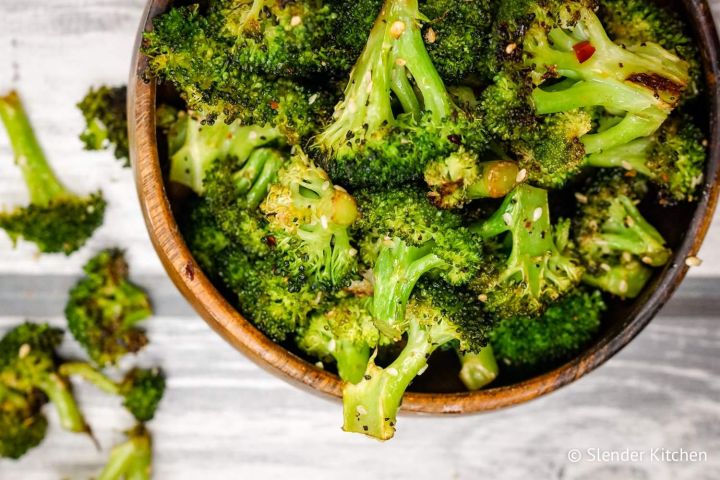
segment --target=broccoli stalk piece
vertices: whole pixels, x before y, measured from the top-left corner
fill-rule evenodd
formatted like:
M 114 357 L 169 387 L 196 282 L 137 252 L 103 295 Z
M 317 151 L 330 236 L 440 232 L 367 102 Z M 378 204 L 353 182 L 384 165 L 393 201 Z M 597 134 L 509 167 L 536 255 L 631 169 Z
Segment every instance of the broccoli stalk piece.
M 150 434 L 142 423 L 127 432 L 126 431 L 127 440 L 121 444 L 115 445 L 111 451 L 108 461 L 102 471 L 97 478 L 97 480 L 119 480 L 123 479 L 146 480 L 150 480 L 152 471 L 152 442 Z
M 41 409 L 44 399 L 39 395 L 32 394 L 28 395 L 15 391 L 0 382 L 0 457 L 15 459 L 22 457 L 26 452 L 40 444 L 45 437 L 48 425 L 46 417 L 42 414 Z
M 469 282 L 475 275 L 481 263 L 479 239 L 464 227 L 462 217 L 456 213 L 436 209 L 422 192 L 410 189 L 385 192 L 359 196 L 361 215 L 357 226 L 364 238 L 361 247 L 361 256 L 367 264 L 372 264 L 374 292 L 373 299 L 373 313 L 377 328 L 389 338 L 397 340 L 407 327 L 405 307 L 416 283 L 425 275 L 437 275 L 449 283 L 458 286 Z
M 457 107 L 428 55 L 418 23 L 422 16 L 418 9 L 418 0 L 386 0 L 371 32 L 365 48 L 354 66 L 344 93 L 344 99 L 336 106 L 333 121 L 315 139 L 315 146 L 331 176 L 337 181 L 358 187 L 385 188 L 419 178 L 426 163 L 433 159 L 446 156 L 463 144 L 484 144 L 480 130 L 470 126 L 473 121 Z M 403 112 L 397 115 L 393 114 L 393 99 L 397 100 Z
M 508 233 L 511 238 L 511 249 L 503 265 L 501 253 L 495 256 L 496 260 L 489 266 L 493 273 L 484 272 L 472 286 L 484 298 L 486 310 L 505 316 L 519 313 L 531 315 L 539 313 L 549 304 L 573 289 L 580 281 L 583 271 L 574 258 L 565 252 L 568 240 L 569 224 L 561 222 L 554 229 L 551 223 L 547 191 L 521 183 L 508 195 L 498 210 L 489 218 L 470 227 L 485 240 L 489 241 Z
M 153 314 L 148 296 L 145 291 L 128 280 L 128 265 L 124 257 L 124 251 L 117 249 L 109 249 L 101 252 L 91 259 L 84 267 L 85 276 L 70 290 L 69 297 L 65 310 L 69 330 L 94 362 L 99 365 L 116 364 L 126 353 L 136 353 L 146 345 L 148 341 L 144 331 L 136 325 Z
M 680 201 L 693 201 L 702 182 L 706 155 L 702 132 L 686 117 L 674 117 L 665 122 L 654 135 L 638 139 L 624 145 L 589 155 L 586 159 L 587 165 L 595 167 L 618 167 L 640 173 L 658 186 L 664 203 L 670 203 Z
M 35 243 L 42 253 L 64 253 L 68 255 L 82 247 L 93 233 L 102 223 L 106 204 L 100 192 L 81 197 L 69 191 L 58 179 L 49 164 L 36 138 L 24 108 L 16 92 L 12 92 L 0 98 L 0 118 L 5 126 L 15 155 L 15 162 L 22 172 L 30 197 L 30 205 L 7 212 L 0 212 L 0 228 L 4 229 L 14 242 L 21 238 Z
M 276 256 L 279 271 L 290 278 L 292 290 L 308 282 L 312 288 L 335 289 L 347 286 L 357 267 L 357 250 L 352 247 L 349 229 L 357 218 L 358 212 L 355 199 L 341 187 L 333 185 L 325 171 L 317 167 L 301 152 L 297 152 L 278 173 L 278 181 L 272 185 L 261 207 L 269 222 L 268 227 Z
M 41 392 L 54 404 L 62 427 L 73 432 L 92 433 L 77 405 L 67 378 L 58 371 L 60 362 L 55 351 L 62 341 L 63 330 L 50 327 L 46 324 L 25 323 L 7 332 L 0 341 L 0 384 L 27 397 Z
M 426 167 L 424 174 L 426 183 L 431 189 L 428 195 L 432 202 L 440 208 L 458 208 L 474 199 L 487 198 L 501 198 L 511 191 L 516 184 L 519 171 L 517 163 L 505 160 L 479 161 L 476 154 L 464 150 L 460 150 L 443 159 L 430 162 Z
M 339 377 L 346 382 L 357 383 L 362 379 L 369 361 L 371 350 L 383 342 L 383 338 L 373 324 L 373 318 L 368 309 L 370 299 L 364 298 L 349 297 L 329 306 L 326 310 L 314 314 L 307 325 L 298 332 L 296 339 L 298 346 L 305 352 L 326 362 L 336 361 Z
M 495 351 L 495 356 L 504 368 L 528 374 L 537 372 L 569 359 L 586 347 L 598 332 L 601 324 L 601 314 L 607 309 L 599 291 L 578 290 L 552 305 L 539 317 L 515 316 L 501 320 L 490 333 L 490 343 Z
M 106 393 L 123 397 L 123 405 L 139 422 L 146 422 L 152 419 L 164 394 L 166 382 L 164 373 L 158 369 L 145 369 L 135 368 L 129 371 L 120 382 L 115 382 L 90 364 L 83 362 L 67 362 L 60 366 L 59 371 L 67 377 L 79 377 L 92 384 Z
M 126 108 L 127 86 L 113 87 L 102 86 L 97 88 L 90 88 L 86 95 L 77 105 L 86 122 L 86 128 L 80 135 L 80 139 L 87 150 L 102 150 L 113 148 L 115 157 L 124 161 L 124 167 L 130 167 Z
M 573 230 L 578 252 L 587 270 L 583 280 L 591 285 L 602 288 L 623 298 L 632 298 L 638 294 L 650 276 L 649 271 L 638 262 L 651 267 L 658 267 L 668 263 L 672 253 L 661 234 L 646 220 L 636 206 L 647 192 L 646 182 L 638 178 L 627 177 L 617 170 L 604 171 L 593 181 L 581 197 L 578 213 L 574 220 L 575 224 Z
M 439 347 L 452 341 L 458 341 L 463 351 L 477 351 L 485 346 L 488 324 L 483 318 L 477 304 L 473 302 L 469 295 L 462 292 L 456 292 L 441 284 L 429 284 L 418 287 L 407 308 L 407 343 L 398 356 L 387 367 L 382 368 L 375 364 L 373 355 L 370 360 L 362 380 L 358 384 L 346 383 L 343 391 L 344 431 L 360 433 L 382 440 L 387 440 L 394 435 L 397 414 L 405 391 L 413 379 L 423 372 L 432 353 Z
M 458 350 L 458 355 L 461 365 L 461 370 L 459 374 L 460 379 L 466 388 L 470 391 L 475 391 L 484 387 L 494 381 L 499 372 L 497 363 L 492 346 L 489 344 L 476 352 L 465 352 Z

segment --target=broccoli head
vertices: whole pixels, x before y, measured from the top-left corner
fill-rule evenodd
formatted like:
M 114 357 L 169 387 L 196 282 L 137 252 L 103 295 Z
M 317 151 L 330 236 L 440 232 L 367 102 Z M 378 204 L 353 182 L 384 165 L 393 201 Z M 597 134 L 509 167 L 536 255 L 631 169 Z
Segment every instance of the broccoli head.
M 102 86 L 97 88 L 90 88 L 86 95 L 77 105 L 85 120 L 86 124 L 85 130 L 81 133 L 80 138 L 87 150 L 102 150 L 113 148 L 116 159 L 123 160 L 125 168 L 130 166 L 127 121 L 127 111 L 126 107 L 127 95 L 127 86 L 113 87 Z
M 85 276 L 71 289 L 65 311 L 69 330 L 94 362 L 99 365 L 116 364 L 126 353 L 136 353 L 147 344 L 147 338 L 144 331 L 136 324 L 152 315 L 152 309 L 146 292 L 128 280 L 128 265 L 124 257 L 124 251 L 117 249 L 109 249 L 101 252 L 91 259 L 84 267 Z
M 103 222 L 106 203 L 100 192 L 81 197 L 68 190 L 58 179 L 49 164 L 36 138 L 26 113 L 16 92 L 12 92 L 0 98 L 0 117 L 6 128 L 15 156 L 15 162 L 22 172 L 30 197 L 30 204 L 25 207 L 19 207 L 12 211 L 0 212 L 0 228 L 4 229 L 14 243 L 21 238 L 34 243 L 42 253 L 64 253 L 68 255 L 81 248 Z
M 46 417 L 41 413 L 41 408 L 45 401 L 42 394 L 24 394 L 13 390 L 0 382 L 0 457 L 15 459 L 22 457 L 27 451 L 39 445 L 45 437 L 48 425 Z
M 487 310 L 503 317 L 516 314 L 534 315 L 544 310 L 548 304 L 553 302 L 575 288 L 582 276 L 583 270 L 574 257 L 567 251 L 569 228 L 568 222 L 561 222 L 554 226 L 551 224 L 547 191 L 521 183 L 507 196 L 498 210 L 489 218 L 470 227 L 489 243 L 502 243 L 505 235 L 509 235 L 510 251 L 506 253 L 504 248 L 498 249 L 484 267 L 471 286 L 484 301 Z

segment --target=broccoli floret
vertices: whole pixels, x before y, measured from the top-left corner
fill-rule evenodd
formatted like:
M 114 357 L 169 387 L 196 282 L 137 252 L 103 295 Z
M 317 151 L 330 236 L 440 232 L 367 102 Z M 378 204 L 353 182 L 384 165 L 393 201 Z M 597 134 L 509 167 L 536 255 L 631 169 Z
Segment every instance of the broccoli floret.
M 494 381 L 499 372 L 497 363 L 492 346 L 489 344 L 475 352 L 458 350 L 458 355 L 461 365 L 461 370 L 459 374 L 460 379 L 466 388 L 470 391 L 475 391 L 484 387 Z
M 42 414 L 41 409 L 45 399 L 41 398 L 43 394 L 23 394 L 12 389 L 0 382 L 0 457 L 15 459 L 22 457 L 27 451 L 39 445 L 43 440 L 46 434 L 48 425 L 46 417 Z
M 426 0 L 420 4 L 420 11 L 426 16 L 428 20 L 423 27 L 423 36 L 429 54 L 438 71 L 445 81 L 452 82 L 460 81 L 471 75 L 486 72 L 479 72 L 479 66 L 482 61 L 483 48 L 478 48 L 487 42 L 488 33 L 492 24 L 495 5 L 491 0 L 472 1 L 464 0 Z
M 21 238 L 35 243 L 42 253 L 64 253 L 68 255 L 82 247 L 97 228 L 102 224 L 106 203 L 100 192 L 81 197 L 68 190 L 58 179 L 49 164 L 36 138 L 26 113 L 16 92 L 12 92 L 0 98 L 0 117 L 6 128 L 15 156 L 16 165 L 20 168 L 29 192 L 30 205 L 6 212 L 0 212 L 0 228 L 4 229 L 14 243 Z
M 680 12 L 650 0 L 601 0 L 598 14 L 609 35 L 618 44 L 638 44 L 653 42 L 688 62 L 690 81 L 680 100 L 685 101 L 697 97 L 704 88 L 704 84 L 701 61 L 701 56 L 696 42 L 691 33 L 688 25 L 682 20 Z
M 120 382 L 115 382 L 90 364 L 83 362 L 68 362 L 60 365 L 59 372 L 68 377 L 78 376 L 91 383 L 104 392 L 122 397 L 124 406 L 139 422 L 145 422 L 152 419 L 164 394 L 166 382 L 164 373 L 158 369 L 146 369 L 134 368 L 128 372 Z
M 127 440 L 113 447 L 108 460 L 101 473 L 97 476 L 97 480 L 119 480 L 123 479 L 146 480 L 150 480 L 152 476 L 152 440 L 150 434 L 143 424 L 139 424 L 132 429 L 126 432 Z
M 583 270 L 567 249 L 569 226 L 568 222 L 559 222 L 555 227 L 551 224 L 547 191 L 521 183 L 508 195 L 501 206 L 491 217 L 472 226 L 473 230 L 487 241 L 500 241 L 507 234 L 511 245 L 509 253 L 495 252 L 471 286 L 484 301 L 487 310 L 501 316 L 520 314 L 534 315 L 544 310 L 548 304 L 553 302 L 575 288 L 582 276 Z
M 127 86 L 113 87 L 102 86 L 97 88 L 91 88 L 77 106 L 83 115 L 86 123 L 86 128 L 80 135 L 80 139 L 87 150 L 103 150 L 112 148 L 116 158 L 123 161 L 125 167 L 130 167 L 126 102 L 127 98 Z
M 630 171 L 637 171 L 649 179 L 659 187 L 662 203 L 669 203 L 684 201 L 694 201 L 697 197 L 698 187 L 702 184 L 706 154 L 704 135 L 691 119 L 684 116 L 669 118 L 654 135 L 635 140 L 627 144 L 590 155 L 585 159 L 588 165 L 596 167 L 620 167 Z
M 215 217 L 207 202 L 203 199 L 196 199 L 188 204 L 179 218 L 179 224 L 183 237 L 196 260 L 205 273 L 212 277 L 218 271 L 222 253 L 231 246 L 232 242 L 224 232 L 219 228 Z
M 440 208 L 455 208 L 460 207 L 472 200 L 482 198 L 503 198 L 516 184 L 519 171 L 517 163 L 504 160 L 480 161 L 477 155 L 471 152 L 462 149 L 443 159 L 430 162 L 425 168 L 424 177 L 427 184 L 431 190 L 428 195 L 432 202 Z
M 569 359 L 586 346 L 598 333 L 601 322 L 601 316 L 606 307 L 601 295 L 598 291 L 589 292 L 580 290 L 567 296 L 551 306 L 540 317 L 515 316 L 501 320 L 490 333 L 490 341 L 498 361 L 506 368 L 527 373 L 534 373 L 542 369 L 554 366 L 561 362 Z
M 641 178 L 628 177 L 619 170 L 602 171 L 590 184 L 584 193 L 579 194 L 581 199 L 573 228 L 577 250 L 587 270 L 583 280 L 599 288 L 607 288 L 609 292 L 624 298 L 632 298 L 638 294 L 650 276 L 645 268 L 640 268 L 639 262 L 652 267 L 658 267 L 668 263 L 672 253 L 661 235 L 642 215 L 636 206 L 647 192 L 646 184 Z
M 62 427 L 68 431 L 90 433 L 90 429 L 79 409 L 71 390 L 71 385 L 64 375 L 59 372 L 60 360 L 55 351 L 62 341 L 63 331 L 44 324 L 25 323 L 7 332 L 0 341 L 0 384 L 27 397 L 36 395 L 40 391 L 54 404 Z
M 337 182 L 355 187 L 387 188 L 421 177 L 425 164 L 432 159 L 446 156 L 464 144 L 477 149 L 485 146 L 484 134 L 475 124 L 475 120 L 457 107 L 427 53 L 418 23 L 422 17 L 416 0 L 386 0 L 371 32 L 366 46 L 352 71 L 344 93 L 344 98 L 336 107 L 332 123 L 315 137 L 315 148 L 331 177 Z M 396 115 L 393 110 L 395 99 L 403 113 Z
M 115 364 L 127 353 L 136 353 L 147 344 L 147 338 L 144 331 L 136 325 L 153 314 L 148 296 L 145 291 L 128 280 L 129 269 L 122 250 L 116 249 L 109 249 L 101 252 L 91 259 L 84 267 L 85 277 L 79 280 L 69 293 L 69 298 L 65 310 L 69 330 L 94 362 L 101 366 Z
M 235 57 L 246 51 L 235 48 L 237 37 L 226 33 L 225 25 L 217 25 L 217 21 L 224 21 L 221 14 L 209 18 L 201 14 L 198 4 L 193 6 L 174 8 L 154 20 L 152 31 L 145 34 L 143 50 L 149 57 L 149 72 L 158 77 L 173 83 L 191 110 L 209 123 L 213 123 L 217 120 L 230 123 L 238 119 L 244 124 L 271 125 L 278 127 L 288 138 L 291 143 L 297 143 L 302 138 L 314 132 L 316 126 L 330 116 L 336 98 L 332 92 L 318 85 L 310 87 L 286 78 L 277 78 L 260 73 L 247 71 L 245 64 L 239 62 Z M 247 2 L 241 2 L 235 10 L 240 21 L 235 27 L 239 28 Z M 218 8 L 223 8 L 230 4 L 222 2 Z M 255 5 L 262 5 L 262 0 Z
M 346 382 L 357 383 L 361 380 L 365 372 L 372 349 L 378 346 L 384 339 L 373 323 L 373 318 L 368 309 L 372 301 L 368 298 L 348 297 L 328 306 L 326 310 L 314 314 L 307 325 L 298 332 L 296 339 L 298 346 L 305 352 L 325 362 L 336 362 L 339 376 Z
M 491 322 L 485 320 L 477 304 L 467 292 L 457 291 L 442 283 L 427 283 L 417 287 L 407 307 L 407 343 L 398 356 L 385 368 L 377 367 L 372 356 L 363 378 L 358 384 L 346 383 L 343 391 L 344 423 L 343 430 L 351 432 L 360 433 L 385 441 L 394 435 L 397 414 L 404 392 L 415 377 L 423 372 L 432 353 L 439 347 L 452 341 L 458 341 L 462 351 L 478 351 L 486 345 Z
M 318 167 L 303 153 L 298 151 L 279 172 L 277 182 L 272 185 L 261 208 L 268 220 L 268 228 L 279 272 L 289 277 L 291 289 L 298 289 L 307 283 L 311 288 L 334 289 L 347 286 L 357 269 L 357 251 L 351 244 L 350 228 L 357 218 L 358 214 L 355 199 L 343 188 L 333 185 L 325 171 Z
M 357 226 L 363 237 L 360 248 L 363 261 L 372 267 L 374 289 L 373 310 L 376 325 L 382 333 L 393 339 L 400 338 L 406 327 L 405 306 L 417 281 L 426 274 L 436 275 L 453 285 L 462 285 L 474 278 L 482 259 L 482 254 L 479 239 L 464 227 L 462 217 L 456 213 L 436 209 L 421 191 L 408 188 L 385 192 L 360 195 L 358 199 L 361 213 Z

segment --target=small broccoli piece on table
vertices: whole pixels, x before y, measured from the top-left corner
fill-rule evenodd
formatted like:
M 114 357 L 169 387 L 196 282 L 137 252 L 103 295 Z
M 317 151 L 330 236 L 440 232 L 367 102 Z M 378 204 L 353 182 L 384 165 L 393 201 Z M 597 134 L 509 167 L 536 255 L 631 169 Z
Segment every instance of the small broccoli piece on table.
M 350 228 L 359 216 L 355 200 L 344 188 L 333 185 L 325 171 L 318 167 L 303 153 L 299 151 L 277 173 L 277 182 L 271 185 L 268 194 L 260 208 L 268 220 L 268 228 L 278 271 L 290 279 L 290 289 L 298 289 L 307 284 L 313 289 L 331 290 L 347 286 L 357 270 L 357 251 L 351 244 Z
M 12 211 L 0 212 L 0 228 L 4 229 L 14 243 L 21 238 L 34 243 L 42 253 L 64 253 L 68 255 L 81 248 L 103 222 L 106 203 L 100 192 L 81 197 L 68 190 L 59 180 L 50 166 L 36 138 L 26 113 L 16 92 L 12 92 L 0 98 L 0 118 L 5 126 L 15 155 L 15 162 L 22 172 L 30 197 L 30 204 L 25 207 L 19 207 Z
M 367 193 L 358 196 L 361 214 L 357 227 L 363 238 L 360 248 L 363 261 L 372 267 L 374 289 L 373 310 L 376 325 L 381 332 L 392 339 L 399 339 L 407 326 L 405 307 L 415 285 L 422 276 L 429 275 L 437 276 L 455 286 L 466 284 L 474 277 L 482 261 L 482 250 L 479 238 L 463 227 L 463 219 L 459 214 L 435 208 L 421 191 L 408 188 L 385 192 Z
M 460 380 L 469 391 L 476 391 L 486 386 L 495 380 L 498 375 L 499 370 L 492 346 L 490 343 L 476 352 L 470 351 L 465 352 L 458 350 L 458 355 L 461 365 L 461 369 L 459 375 Z
M 87 150 L 103 150 L 113 148 L 116 159 L 123 160 L 125 168 L 130 166 L 129 153 L 127 115 L 126 103 L 127 99 L 127 86 L 115 87 L 102 86 L 97 88 L 91 88 L 77 106 L 86 121 L 86 129 L 81 133 L 80 138 Z
M 225 2 L 213 2 L 212 13 L 209 17 L 202 14 L 198 5 L 175 8 L 154 19 L 152 31 L 145 34 L 143 49 L 149 59 L 149 73 L 174 84 L 187 104 L 188 108 L 208 123 L 223 121 L 229 123 L 239 119 L 244 124 L 271 125 L 277 127 L 294 144 L 314 132 L 317 124 L 321 123 L 331 115 L 336 96 L 321 86 L 310 87 L 285 77 L 280 78 L 255 71 L 248 71 L 247 65 L 237 60 L 251 50 L 240 49 L 234 43 L 243 41 L 230 30 L 236 28 L 241 29 L 248 12 L 246 2 L 235 5 Z M 253 13 L 266 16 L 265 9 Z M 283 39 L 278 39 L 278 46 L 284 47 Z M 266 52 L 270 55 L 281 53 L 274 50 Z M 302 23 L 295 30 L 306 30 Z M 264 53 L 258 50 L 249 54 L 258 55 Z M 253 4 L 262 6 L 264 2 L 259 1 Z M 223 17 L 226 12 L 230 17 Z
M 324 310 L 313 314 L 307 325 L 298 332 L 296 339 L 298 346 L 305 352 L 325 362 L 336 362 L 339 376 L 346 382 L 357 383 L 361 380 L 365 372 L 372 350 L 382 343 L 387 343 L 374 325 L 372 316 L 368 309 L 371 305 L 371 299 L 367 298 L 348 297 L 330 305 Z
M 17 459 L 21 457 L 31 449 L 39 445 L 45 437 L 48 425 L 46 417 L 42 413 L 41 408 L 45 400 L 40 393 L 24 394 L 7 387 L 0 381 L 0 457 Z
M 60 372 L 67 377 L 79 377 L 92 384 L 104 392 L 122 397 L 124 406 L 139 422 L 146 422 L 152 419 L 164 394 L 166 383 L 165 374 L 159 369 L 145 369 L 135 368 L 129 371 L 120 382 L 115 382 L 93 366 L 85 362 L 66 362 L 59 367 Z
M 127 440 L 113 447 L 108 460 L 101 473 L 97 476 L 97 480 L 119 480 L 123 479 L 144 480 L 150 480 L 152 477 L 152 440 L 150 434 L 142 423 L 126 432 Z
M 382 440 L 387 440 L 394 435 L 397 414 L 405 391 L 415 377 L 423 372 L 432 353 L 441 346 L 453 341 L 458 342 L 462 351 L 479 351 L 486 345 L 488 332 L 492 323 L 483 318 L 481 310 L 470 294 L 454 290 L 443 283 L 425 283 L 417 287 L 407 307 L 407 343 L 396 358 L 385 369 L 376 365 L 372 356 L 362 380 L 358 384 L 346 383 L 343 392 L 344 422 L 343 430 L 351 432 L 360 433 Z
M 477 127 L 475 119 L 457 107 L 431 60 L 425 47 L 419 25 L 422 15 L 419 10 L 417 0 L 386 0 L 371 32 L 365 48 L 352 70 L 342 100 L 336 107 L 332 122 L 314 140 L 314 148 L 331 177 L 338 183 L 355 187 L 387 188 L 412 180 L 421 178 L 425 164 L 433 159 L 445 157 L 463 145 L 478 149 L 485 146 L 484 133 Z M 392 109 L 395 99 L 403 112 L 396 115 Z
M 580 290 L 570 294 L 558 302 L 552 305 L 540 317 L 514 316 L 501 320 L 490 333 L 490 343 L 497 359 L 502 365 L 515 371 L 521 371 L 525 373 L 533 373 L 552 366 L 569 359 L 586 347 L 599 331 L 602 313 L 606 307 L 601 295 L 598 291 L 589 292 Z
M 636 177 L 629 177 L 619 170 L 608 170 L 600 173 L 580 196 L 578 212 L 574 220 L 574 233 L 577 250 L 587 270 L 583 279 L 587 283 L 624 298 L 632 298 L 639 294 L 650 275 L 649 270 L 641 264 L 656 268 L 666 264 L 672 253 L 662 236 L 642 215 L 637 206 L 647 192 L 646 182 Z
M 470 287 L 484 300 L 486 310 L 501 316 L 520 314 L 534 315 L 543 311 L 548 304 L 555 301 L 573 289 L 579 283 L 584 270 L 567 250 L 569 229 L 568 222 L 561 222 L 554 226 L 551 223 L 547 191 L 527 185 L 521 184 L 508 195 L 498 210 L 489 218 L 470 227 L 482 238 L 489 242 L 503 242 L 505 235 L 510 236 L 510 251 L 505 253 L 501 249 L 493 255 Z
M 50 327 L 46 324 L 25 323 L 7 332 L 0 341 L 0 384 L 28 398 L 36 396 L 40 391 L 54 404 L 62 427 L 68 431 L 90 433 L 90 429 L 79 409 L 71 390 L 71 386 L 66 377 L 59 372 L 60 360 L 55 351 L 62 341 L 63 330 Z
M 516 185 L 519 171 L 517 163 L 505 160 L 480 161 L 477 155 L 471 152 L 462 149 L 443 159 L 430 162 L 425 169 L 424 175 L 426 183 L 431 189 L 428 195 L 432 202 L 440 208 L 455 208 L 460 207 L 472 200 L 482 198 L 502 198 Z
M 659 187 L 662 203 L 672 203 L 680 201 L 692 201 L 697 198 L 698 188 L 702 183 L 706 158 L 706 153 L 704 135 L 688 116 L 670 117 L 653 136 L 641 138 L 620 146 L 590 155 L 585 159 L 588 165 L 596 167 L 617 167 L 640 173 Z
M 91 259 L 84 267 L 85 276 L 70 290 L 69 297 L 65 310 L 69 330 L 94 362 L 101 366 L 115 364 L 127 353 L 136 353 L 147 344 L 147 338 L 144 331 L 137 326 L 138 322 L 146 319 L 152 315 L 152 310 L 148 296 L 145 291 L 128 280 L 129 269 L 122 250 L 116 249 L 109 249 L 101 252 Z

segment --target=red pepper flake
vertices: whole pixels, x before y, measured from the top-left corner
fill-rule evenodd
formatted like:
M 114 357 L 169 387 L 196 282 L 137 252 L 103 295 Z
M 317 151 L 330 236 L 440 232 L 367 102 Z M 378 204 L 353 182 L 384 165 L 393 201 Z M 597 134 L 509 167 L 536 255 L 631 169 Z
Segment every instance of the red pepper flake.
M 279 106 L 280 106 L 278 102 L 273 100 L 273 101 L 270 102 L 270 108 L 274 110 L 278 110 Z
M 583 63 L 590 59 L 594 54 L 596 50 L 594 46 L 588 41 L 583 41 L 574 45 L 573 47 L 577 60 L 581 63 Z

